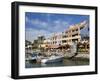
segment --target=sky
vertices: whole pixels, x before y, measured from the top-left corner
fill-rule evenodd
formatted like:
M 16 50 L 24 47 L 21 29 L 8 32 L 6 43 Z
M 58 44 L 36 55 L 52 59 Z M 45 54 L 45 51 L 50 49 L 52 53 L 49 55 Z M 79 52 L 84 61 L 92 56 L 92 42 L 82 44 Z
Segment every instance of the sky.
M 89 16 L 87 15 L 82 15 L 66 14 L 62 14 L 46 13 L 39 13 L 29 12 L 25 12 L 25 39 L 29 41 L 35 41 L 33 40 L 37 39 L 38 36 L 42 36 L 43 35 L 47 38 L 53 34 L 54 33 L 58 33 L 63 32 L 68 29 L 70 25 L 72 25 L 77 24 L 84 21 L 84 20 L 89 21 Z M 84 33 L 87 34 L 90 32 L 86 30 L 88 29 L 82 31 L 83 35 Z

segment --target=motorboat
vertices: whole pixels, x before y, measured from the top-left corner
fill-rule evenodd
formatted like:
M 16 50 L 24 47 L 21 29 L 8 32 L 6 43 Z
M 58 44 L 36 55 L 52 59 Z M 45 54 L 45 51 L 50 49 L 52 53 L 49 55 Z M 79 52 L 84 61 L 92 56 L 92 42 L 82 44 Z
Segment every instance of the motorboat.
M 45 58 L 41 60 L 41 63 L 46 63 L 44 64 L 49 63 L 61 62 L 63 60 L 63 56 L 59 55 L 52 55 L 49 57 Z

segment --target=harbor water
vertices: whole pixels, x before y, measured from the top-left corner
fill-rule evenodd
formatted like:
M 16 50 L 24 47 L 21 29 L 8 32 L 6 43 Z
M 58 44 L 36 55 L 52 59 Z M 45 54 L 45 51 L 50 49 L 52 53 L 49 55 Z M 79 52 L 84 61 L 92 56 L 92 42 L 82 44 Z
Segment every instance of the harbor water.
M 89 65 L 89 60 L 87 59 L 77 58 L 71 59 L 63 58 L 63 61 L 54 63 L 50 63 L 46 64 L 40 63 L 33 61 L 26 61 L 25 63 L 25 67 L 28 68 L 32 68 L 45 67 L 55 67 L 68 66 L 84 66 L 82 65 L 86 66 L 84 65 Z

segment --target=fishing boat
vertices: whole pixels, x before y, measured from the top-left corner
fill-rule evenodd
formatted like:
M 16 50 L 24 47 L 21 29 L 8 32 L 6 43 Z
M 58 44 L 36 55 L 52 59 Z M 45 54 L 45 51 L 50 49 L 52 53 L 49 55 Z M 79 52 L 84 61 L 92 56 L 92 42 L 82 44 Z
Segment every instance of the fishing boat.
M 61 62 L 63 60 L 63 56 L 59 55 L 52 55 L 49 57 L 45 58 L 41 60 L 41 63 L 46 63 L 44 64 L 50 63 Z

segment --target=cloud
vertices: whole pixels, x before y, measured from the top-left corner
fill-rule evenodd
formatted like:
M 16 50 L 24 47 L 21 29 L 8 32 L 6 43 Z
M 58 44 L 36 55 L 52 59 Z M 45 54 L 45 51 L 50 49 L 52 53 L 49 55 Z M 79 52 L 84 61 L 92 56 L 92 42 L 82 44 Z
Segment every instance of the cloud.
M 69 26 L 69 22 L 67 21 L 62 20 L 58 19 L 60 20 L 55 20 L 54 23 L 54 27 L 55 31 L 62 32 L 66 30 L 67 30 L 67 29 Z
M 29 19 L 26 15 L 26 23 L 28 23 L 32 25 L 34 29 L 41 29 L 53 32 L 57 31 L 55 32 L 59 31 L 59 32 L 65 29 L 67 29 L 68 25 L 69 27 L 69 22 L 68 21 L 60 20 L 60 19 L 49 21 L 51 20 L 47 21 L 43 21 L 38 19 Z
M 54 20 L 50 21 L 51 20 L 47 21 L 43 21 L 38 19 L 29 19 L 26 15 L 26 23 L 31 24 L 31 26 L 32 27 L 28 26 L 26 28 L 25 36 L 27 40 L 33 41 L 35 38 L 36 40 L 39 35 L 44 35 L 47 39 L 52 33 L 63 32 L 66 30 L 67 30 L 67 29 L 69 25 L 70 24 L 66 21 L 59 19 Z
M 46 26 L 47 28 L 48 23 L 40 20 L 38 19 L 34 19 L 36 20 L 31 20 L 31 23 L 36 26 L 45 28 Z
M 25 39 L 31 41 L 35 40 L 35 38 L 36 40 L 38 36 L 43 36 L 47 37 L 50 36 L 51 33 L 44 30 L 38 30 L 31 28 L 26 28 L 25 35 Z
M 27 22 L 30 26 L 31 24 L 31 28 L 33 26 L 34 29 L 47 29 L 48 25 L 49 24 L 45 21 L 44 21 L 37 19 L 29 19 L 26 15 L 26 24 Z

